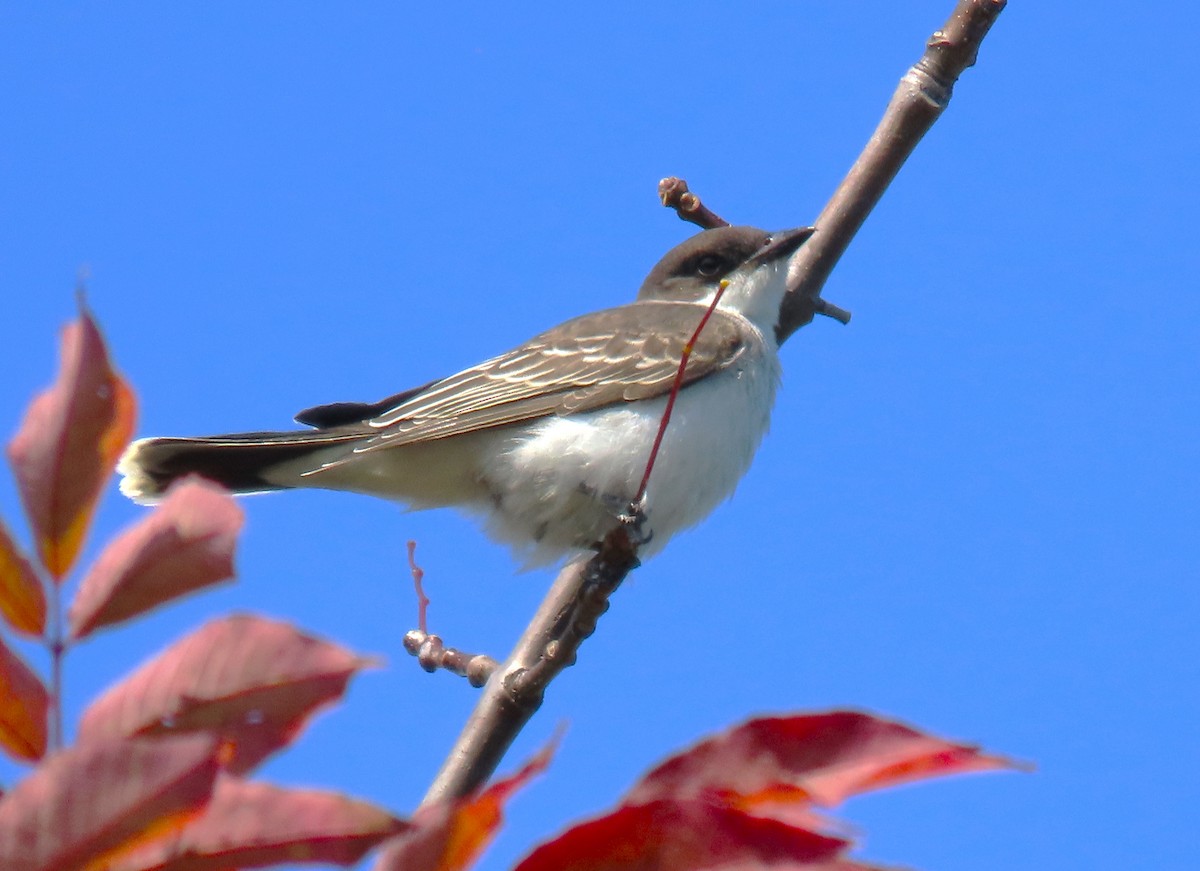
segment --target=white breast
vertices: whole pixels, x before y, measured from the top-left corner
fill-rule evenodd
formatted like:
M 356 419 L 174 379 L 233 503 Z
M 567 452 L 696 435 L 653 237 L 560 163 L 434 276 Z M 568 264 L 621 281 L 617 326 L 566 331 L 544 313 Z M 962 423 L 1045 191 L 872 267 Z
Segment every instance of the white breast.
M 614 510 L 635 496 L 667 401 L 662 397 L 565 417 L 548 417 L 513 430 L 505 449 L 496 453 L 483 471 L 489 499 L 474 506 L 485 515 L 488 534 L 515 547 L 530 565 L 554 561 L 566 553 L 591 546 L 614 527 Z M 677 532 L 700 521 L 733 492 L 767 430 L 780 370 L 774 344 L 760 340 L 743 354 L 735 365 L 689 386 L 679 394 L 649 482 L 646 513 L 653 538 L 641 551 L 644 557 L 656 552 Z

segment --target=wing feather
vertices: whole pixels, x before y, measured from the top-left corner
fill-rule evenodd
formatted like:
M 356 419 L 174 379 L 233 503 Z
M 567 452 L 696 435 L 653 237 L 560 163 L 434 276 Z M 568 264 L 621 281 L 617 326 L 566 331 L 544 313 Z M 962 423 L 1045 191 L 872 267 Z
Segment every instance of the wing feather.
M 437 382 L 366 421 L 378 434 L 355 449 L 360 452 L 434 440 L 550 415 L 581 412 L 621 402 L 655 397 L 666 393 L 673 382 L 686 343 L 703 316 L 706 306 L 686 302 L 641 301 L 616 309 L 602 310 L 567 322 L 506 353 Z M 744 318 L 717 309 L 696 342 L 685 373 L 685 386 L 733 364 L 759 334 Z

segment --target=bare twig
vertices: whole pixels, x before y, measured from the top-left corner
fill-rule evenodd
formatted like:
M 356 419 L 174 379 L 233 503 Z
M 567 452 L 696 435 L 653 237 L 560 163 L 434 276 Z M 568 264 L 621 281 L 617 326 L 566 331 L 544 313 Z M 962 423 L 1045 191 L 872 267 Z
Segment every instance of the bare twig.
M 427 617 L 430 600 L 423 588 L 424 571 L 415 561 L 416 542 L 410 539 L 407 543 L 408 562 L 418 602 L 418 628 L 406 632 L 402 644 L 408 653 L 417 658 L 419 665 L 428 672 L 443 670 L 467 679 L 474 687 L 482 687 L 499 666 L 496 660 L 484 654 L 473 654 L 446 646 L 440 636 L 429 633 Z
M 51 658 L 51 681 L 50 694 L 52 702 L 52 718 L 50 722 L 50 738 L 49 745 L 51 750 L 61 750 L 66 744 L 63 713 L 65 690 L 63 676 L 63 663 L 67 649 L 67 644 L 64 638 L 62 599 L 62 584 L 54 583 L 51 587 L 50 605 L 51 609 L 49 632 L 47 643 Z
M 623 525 L 618 527 L 607 537 L 594 557 L 572 561 L 563 569 L 506 662 L 492 676 L 482 692 L 480 700 L 425 797 L 423 806 L 443 798 L 464 796 L 486 783 L 514 739 L 540 706 L 546 686 L 564 668 L 574 663 L 580 643 L 593 632 L 597 620 L 608 608 L 608 598 L 638 561 Z
M 410 540 L 407 543 L 407 551 L 408 561 L 418 603 L 418 629 L 423 634 L 428 632 L 427 617 L 430 601 L 423 588 L 424 570 L 415 562 L 416 541 Z
M 403 644 L 406 651 L 416 657 L 422 668 L 431 673 L 438 670 L 444 670 L 467 679 L 473 686 L 482 687 L 500 665 L 495 660 L 484 654 L 473 654 L 453 648 L 446 647 L 440 636 L 428 633 L 423 629 L 414 629 L 405 634 Z
M 814 313 L 829 313 L 820 293 L 831 271 L 904 162 L 948 104 L 954 84 L 963 71 L 974 63 L 979 45 L 1006 4 L 1006 0 L 960 0 L 945 26 L 930 37 L 924 55 L 903 77 L 871 139 L 814 224 L 816 232 L 799 250 L 790 263 L 790 291 L 781 313 L 778 337 L 780 342 L 811 321 Z
M 697 225 L 705 229 L 729 226 L 729 223 L 705 206 L 698 196 L 690 191 L 686 181 L 677 177 L 669 177 L 661 180 L 658 185 L 658 189 L 660 200 L 663 206 L 674 209 L 680 219 Z

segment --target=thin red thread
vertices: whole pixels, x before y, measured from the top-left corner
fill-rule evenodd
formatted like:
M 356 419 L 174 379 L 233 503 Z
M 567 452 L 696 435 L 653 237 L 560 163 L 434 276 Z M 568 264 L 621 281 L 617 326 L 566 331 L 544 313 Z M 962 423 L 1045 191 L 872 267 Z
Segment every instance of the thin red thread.
M 638 491 L 633 503 L 634 506 L 640 506 L 645 495 L 650 477 L 668 424 L 670 420 L 675 402 L 680 391 L 687 364 L 696 342 L 729 284 L 729 280 L 722 280 L 711 303 L 701 319 L 699 324 L 689 340 L 684 346 L 679 365 L 674 380 L 645 469 Z
M 418 600 L 418 628 L 423 633 L 427 633 L 427 610 L 431 600 L 426 596 L 423 586 L 424 570 L 415 562 L 415 553 L 417 542 L 410 539 L 407 544 L 408 559 L 410 570 Z

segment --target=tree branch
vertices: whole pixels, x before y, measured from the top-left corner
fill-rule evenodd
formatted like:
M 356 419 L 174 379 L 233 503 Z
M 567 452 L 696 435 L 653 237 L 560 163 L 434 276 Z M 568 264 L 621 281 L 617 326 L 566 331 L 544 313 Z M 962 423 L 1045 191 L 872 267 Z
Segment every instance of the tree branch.
M 1006 0 L 959 0 L 945 26 L 930 37 L 923 57 L 904 75 L 871 139 L 814 223 L 817 232 L 799 249 L 789 265 L 790 290 L 781 312 L 778 338 L 781 343 L 812 320 L 814 313 L 831 313 L 819 295 L 835 265 L 908 156 L 944 110 L 951 97 L 952 88 L 963 71 L 974 63 L 979 45 L 1006 4 Z
M 541 705 L 546 687 L 562 669 L 574 663 L 579 646 L 594 630 L 598 619 L 608 608 L 608 598 L 638 563 L 635 547 L 630 543 L 625 527 L 620 525 L 605 539 L 597 553 L 589 559 L 579 558 L 565 565 L 506 662 L 490 676 L 476 707 L 422 802 L 422 807 L 444 798 L 462 797 L 484 785 L 517 735 Z

